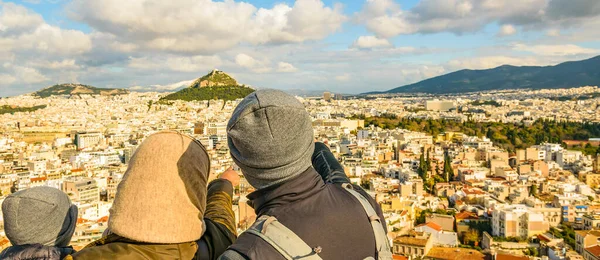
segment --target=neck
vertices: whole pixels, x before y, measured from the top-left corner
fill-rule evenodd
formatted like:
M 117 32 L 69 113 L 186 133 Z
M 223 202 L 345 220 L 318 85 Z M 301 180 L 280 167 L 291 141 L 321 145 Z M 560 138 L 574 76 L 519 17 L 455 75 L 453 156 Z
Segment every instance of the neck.
M 312 195 L 325 188 L 325 184 L 319 174 L 315 171 L 312 166 L 305 171 L 294 178 L 284 183 L 255 191 L 251 193 L 247 196 L 250 201 L 250 205 L 254 208 L 258 217 L 270 209 L 296 201 L 304 199 Z

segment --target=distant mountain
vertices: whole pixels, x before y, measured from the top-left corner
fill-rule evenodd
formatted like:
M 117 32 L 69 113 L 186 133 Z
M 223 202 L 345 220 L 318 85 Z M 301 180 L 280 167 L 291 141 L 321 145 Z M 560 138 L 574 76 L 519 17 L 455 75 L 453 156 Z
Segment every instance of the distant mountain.
M 122 89 L 96 88 L 96 87 L 80 84 L 66 83 L 68 84 L 62 84 L 54 85 L 50 87 L 43 89 L 32 94 L 44 98 L 56 95 L 76 95 L 80 94 L 99 95 L 115 95 L 128 94 L 129 92 L 128 90 Z
M 213 70 L 208 74 L 194 81 L 190 86 L 179 91 L 168 95 L 160 99 L 163 100 L 182 100 L 186 101 L 201 100 L 210 100 L 215 99 L 234 100 L 239 98 L 243 98 L 256 90 L 244 85 L 239 85 L 236 80 L 224 72 L 217 70 Z
M 399 93 L 428 93 L 435 94 L 458 93 L 495 90 L 516 89 L 547 89 L 570 88 L 585 86 L 596 86 L 600 85 L 600 55 L 587 60 L 566 62 L 553 66 L 516 66 L 504 65 L 496 68 L 483 70 L 470 70 L 466 69 L 432 78 L 408 85 L 396 88 L 383 92 L 371 92 L 365 94 Z

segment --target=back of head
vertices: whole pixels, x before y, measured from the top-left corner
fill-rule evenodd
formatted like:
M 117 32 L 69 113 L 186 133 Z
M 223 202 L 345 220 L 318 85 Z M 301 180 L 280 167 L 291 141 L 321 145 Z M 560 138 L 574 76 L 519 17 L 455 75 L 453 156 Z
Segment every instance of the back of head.
M 204 231 L 203 217 L 206 205 L 206 198 L 207 180 L 210 169 L 210 161 L 205 149 L 198 141 L 188 136 L 172 131 L 165 131 L 151 135 L 140 145 L 130 161 L 129 166 L 118 188 L 112 208 L 110 209 L 109 228 L 112 233 L 137 241 L 152 243 L 180 243 L 192 241 L 199 239 Z
M 39 244 L 47 246 L 53 246 L 64 247 L 69 244 L 75 229 L 77 218 L 77 207 L 71 204 L 69 197 L 63 192 L 57 189 L 49 187 L 35 187 L 11 194 L 4 201 L 2 205 L 2 209 L 4 221 L 4 229 L 8 238 L 13 245 Z
M 280 90 L 259 90 L 247 96 L 235 109 L 227 126 L 228 142 L 232 159 L 241 169 L 245 177 L 251 185 L 258 189 L 264 188 L 282 183 L 293 178 L 312 166 L 311 157 L 314 150 L 314 135 L 312 127 L 312 121 L 304 106 L 296 98 L 281 91 Z

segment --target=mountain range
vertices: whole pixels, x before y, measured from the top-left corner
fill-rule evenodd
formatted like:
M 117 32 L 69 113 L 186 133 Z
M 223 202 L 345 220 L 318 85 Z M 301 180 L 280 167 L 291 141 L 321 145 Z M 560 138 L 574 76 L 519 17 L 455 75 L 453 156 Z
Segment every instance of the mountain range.
M 547 89 L 570 88 L 585 86 L 596 86 L 600 85 L 600 55 L 586 60 L 565 62 L 554 66 L 517 66 L 505 65 L 490 69 L 480 70 L 475 70 L 465 69 L 428 79 L 412 84 L 399 87 L 383 92 L 370 92 L 365 94 L 417 93 L 444 94 L 497 90 L 514 89 Z
M 83 94 L 94 95 L 116 95 L 127 94 L 131 91 L 123 89 L 97 88 L 92 86 L 80 84 L 68 83 L 63 84 L 59 84 L 48 87 L 41 90 L 33 93 L 33 95 L 43 98 L 58 95 L 79 95 Z

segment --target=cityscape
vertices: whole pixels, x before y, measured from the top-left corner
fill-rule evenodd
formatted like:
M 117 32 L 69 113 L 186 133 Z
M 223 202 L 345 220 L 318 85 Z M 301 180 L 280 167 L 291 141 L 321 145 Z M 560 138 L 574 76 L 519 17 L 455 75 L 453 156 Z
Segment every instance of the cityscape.
M 0 260 L 157 259 L 174 260 L 197 259 L 241 260 L 279 259 L 404 260 L 600 260 L 600 17 L 600 0 L 172 0 L 0 0 Z
M 318 97 L 298 97 L 312 117 L 316 140 L 327 143 L 353 182 L 364 187 L 380 204 L 384 212 L 394 255 L 411 258 L 447 259 L 463 255 L 479 259 L 490 254 L 517 257 L 546 257 L 550 259 L 586 259 L 597 250 L 600 224 L 600 201 L 597 193 L 600 183 L 599 131 L 600 103 L 599 99 L 558 101 L 554 97 L 600 93 L 598 86 L 570 89 L 487 92 L 436 97 L 429 95 L 398 97 L 373 96 L 365 97 L 345 97 L 328 92 Z M 106 228 L 110 209 L 118 185 L 137 146 L 150 134 L 162 130 L 176 130 L 194 136 L 208 149 L 211 161 L 210 179 L 215 178 L 233 164 L 228 151 L 226 127 L 229 117 L 240 100 L 181 101 L 165 104 L 159 102 L 164 93 L 131 93 L 116 96 L 96 95 L 60 95 L 43 98 L 27 95 L 1 99 L 0 106 L 45 107 L 36 111 L 7 113 L 0 116 L 2 131 L 0 189 L 4 196 L 16 191 L 38 186 L 56 187 L 67 193 L 80 210 L 72 246 L 81 247 L 101 237 Z M 445 130 L 446 126 L 491 123 L 529 127 L 543 120 L 591 124 L 594 129 L 585 140 L 549 140 L 549 135 L 529 145 L 525 139 L 515 146 L 492 142 L 497 133 L 479 132 L 475 134 Z M 238 231 L 243 231 L 255 220 L 254 210 L 246 204 L 246 195 L 253 190 L 243 179 L 234 199 L 234 209 Z M 409 123 L 438 122 L 442 130 L 410 130 L 381 122 L 401 118 Z M 1 246 L 6 247 L 9 241 L 3 238 Z

